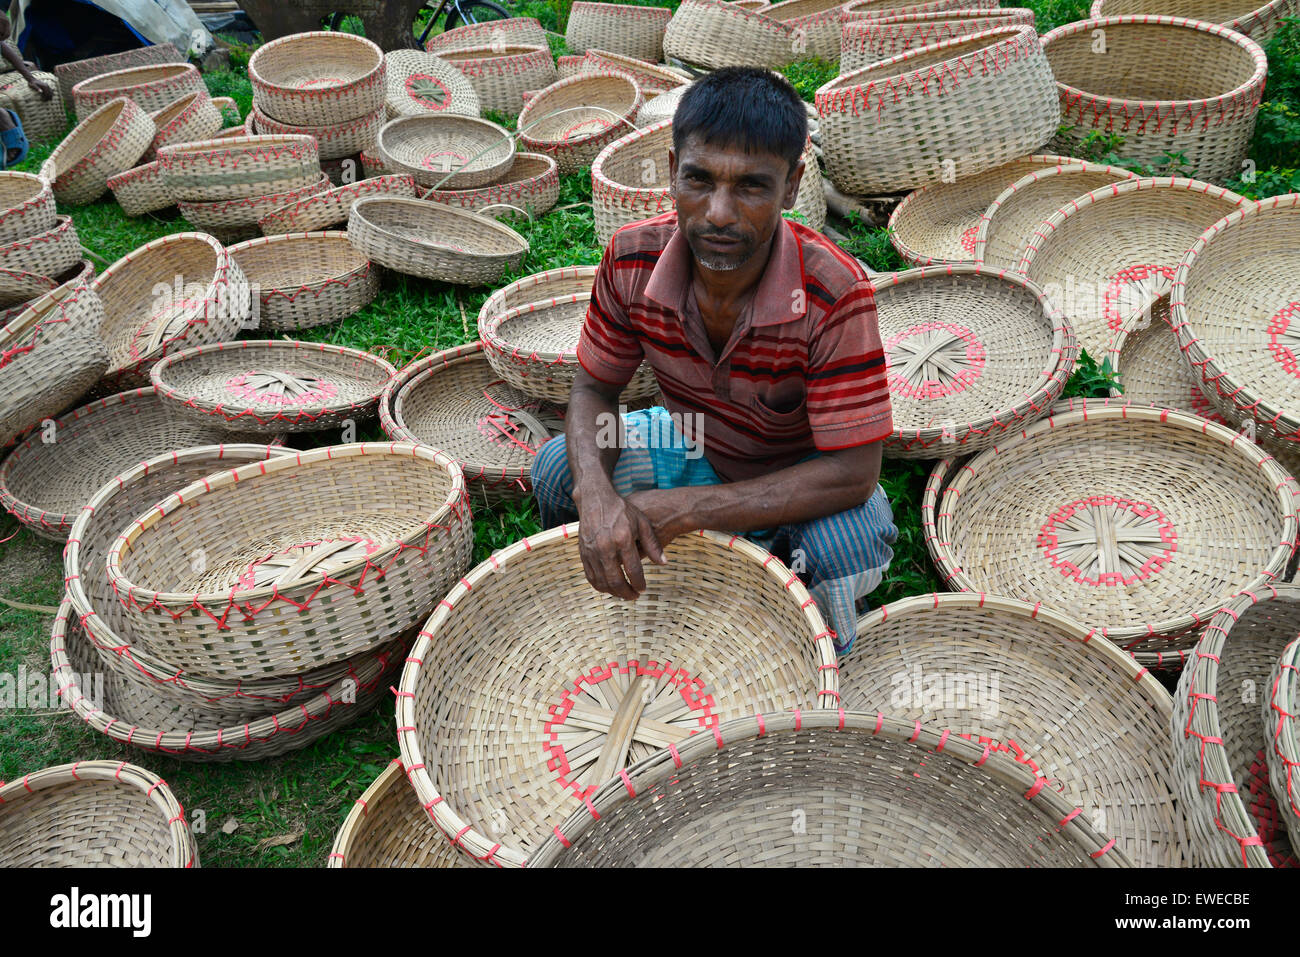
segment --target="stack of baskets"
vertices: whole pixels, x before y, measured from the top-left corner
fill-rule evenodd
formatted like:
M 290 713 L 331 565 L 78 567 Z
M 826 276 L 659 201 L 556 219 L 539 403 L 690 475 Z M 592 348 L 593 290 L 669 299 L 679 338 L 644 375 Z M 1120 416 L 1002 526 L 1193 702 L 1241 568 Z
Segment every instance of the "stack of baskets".
M 969 7 L 921 13 L 916 12 L 847 19 L 842 21 L 839 52 L 841 73 L 849 73 L 915 48 L 1001 26 L 1022 25 L 1034 26 L 1034 12 L 1026 8 L 984 9 Z
M 9 309 L 23 304 L 52 289 L 82 262 L 82 249 L 71 217 L 57 214 L 53 165 L 48 162 L 41 175 L 9 171 L 0 173 L 0 223 L 0 308 Z
M 0 109 L 8 109 L 17 113 L 25 134 L 31 143 L 40 143 L 62 135 L 66 128 L 65 98 L 61 96 L 58 78 L 52 74 L 33 70 L 32 79 L 45 84 L 53 94 L 47 99 L 43 94 L 33 89 L 21 75 L 15 72 L 0 76 Z

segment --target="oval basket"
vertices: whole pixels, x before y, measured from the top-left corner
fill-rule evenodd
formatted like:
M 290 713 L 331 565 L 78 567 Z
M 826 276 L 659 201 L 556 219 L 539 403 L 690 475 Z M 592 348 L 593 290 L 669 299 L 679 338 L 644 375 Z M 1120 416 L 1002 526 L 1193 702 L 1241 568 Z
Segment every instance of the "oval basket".
M 662 59 L 664 33 L 673 14 L 668 8 L 576 0 L 571 6 L 565 29 L 566 47 L 576 53 L 584 53 L 592 47 L 654 63 Z
M 469 189 L 495 182 L 510 169 L 515 153 L 514 141 L 510 132 L 495 123 L 475 117 L 450 115 L 400 117 L 385 124 L 379 134 L 376 147 L 386 166 L 412 176 L 418 186 L 452 189 Z
M 486 320 L 522 306 L 559 300 L 575 295 L 590 295 L 598 267 L 594 265 L 560 267 L 526 276 L 493 292 L 480 308 L 477 324 L 480 334 Z
M 247 281 L 224 247 L 213 236 L 190 232 L 161 237 L 118 260 L 95 280 L 94 289 L 104 304 L 106 318 L 100 330 L 109 350 L 110 363 L 105 382 L 123 387 L 147 382 L 149 366 L 170 352 L 203 344 L 232 340 L 247 325 L 251 315 L 251 299 Z
M 479 116 L 481 108 L 477 92 L 462 71 L 435 54 L 411 50 L 395 50 L 385 54 L 387 65 L 387 90 L 385 104 L 387 117 L 436 114 Z
M 1193 3 L 1179 3 L 1177 9 L 1178 15 L 1191 19 L 1216 23 L 1248 36 L 1260 45 L 1265 46 L 1284 18 L 1295 15 L 1300 9 L 1294 0 L 1270 0 L 1258 6 L 1252 6 L 1258 0 L 1198 0 Z M 1090 12 L 1092 19 L 1120 16 L 1146 16 L 1161 15 L 1170 11 L 1170 4 L 1156 0 L 1094 0 Z
M 1271 786 L 1289 835 L 1300 834 L 1300 731 L 1300 693 L 1297 688 L 1297 675 L 1300 671 L 1300 636 L 1290 642 L 1278 658 L 1268 682 L 1269 697 L 1265 711 L 1266 748 Z
M 831 635 L 799 579 L 768 553 L 742 538 L 706 531 L 678 537 L 665 549 L 668 565 L 644 565 L 647 589 L 634 604 L 595 592 L 585 580 L 578 554 L 577 527 L 565 525 L 509 545 L 465 576 L 428 620 L 402 674 L 397 710 L 402 757 L 419 798 L 436 825 L 470 856 L 495 865 L 517 866 L 572 809 L 625 765 L 701 731 L 735 715 L 786 707 L 833 707 L 837 696 Z M 471 753 L 492 753 L 491 764 L 468 758 Z M 519 714 L 519 701 L 530 702 L 527 717 Z M 554 601 L 557 595 L 570 595 L 575 603 Z M 750 610 L 740 624 L 737 607 Z
M 0 867 L 156 868 L 163 867 L 198 867 L 197 848 L 183 808 L 165 782 L 154 773 L 123 761 L 81 761 L 35 771 L 0 786 Z
M 370 114 L 326 126 L 302 126 L 286 124 L 269 117 L 254 103 L 252 117 L 259 135 L 308 135 L 317 141 L 321 162 L 354 156 L 362 151 L 373 147 L 386 115 L 383 107 Z
M 160 110 L 187 93 L 206 91 L 200 71 L 188 62 L 131 67 L 91 77 L 76 84 L 72 90 L 72 103 L 78 121 L 83 121 L 111 100 L 124 97 L 130 100 L 147 114 Z
M 762 8 L 762 15 L 794 28 L 794 51 L 800 59 L 815 57 L 833 64 L 839 63 L 841 52 L 841 27 L 844 16 L 845 0 L 784 0 Z
M 0 268 L 0 323 L 7 324 L 18 317 L 22 312 L 43 296 L 65 283 L 81 277 L 89 281 L 94 277 L 94 264 L 87 260 L 83 260 L 54 277 L 20 270 Z
M 375 196 L 388 196 L 414 198 L 415 193 L 414 180 L 411 176 L 394 174 L 369 178 L 314 194 L 271 211 L 259 220 L 259 225 L 266 236 L 314 231 L 346 224 L 352 204 L 358 199 Z
M 1057 82 L 1063 130 L 1053 141 L 1054 149 L 1074 154 L 1092 130 L 1121 131 L 1124 144 L 1116 151 L 1125 159 L 1145 164 L 1157 163 L 1166 152 L 1183 154 L 1192 176 L 1220 183 L 1242 172 L 1264 86 L 1267 63 L 1262 48 L 1252 40 L 1223 26 L 1162 15 L 1083 20 L 1063 25 L 1042 36 L 1042 43 Z M 1096 30 L 1104 31 L 1106 55 L 1093 53 Z
M 1169 290 L 1179 260 L 1205 229 L 1245 202 L 1239 195 L 1199 181 L 1164 177 L 1127 181 L 1095 189 L 1076 198 L 1035 227 L 1017 270 L 1043 288 L 1066 315 L 1085 349 L 1092 357 L 1106 354 L 1111 338 L 1130 314 L 1144 309 Z
M 158 152 L 164 183 L 175 199 L 193 202 L 210 202 L 255 197 L 307 187 L 319 181 L 321 174 L 318 147 L 314 139 L 307 136 L 266 136 L 254 135 L 202 141 L 165 147 Z
M 54 67 L 64 103 L 72 104 L 72 88 L 82 80 L 133 67 L 172 63 L 185 63 L 186 55 L 170 42 L 137 47 L 121 52 L 59 64 Z
M 843 20 L 840 38 L 840 73 L 849 73 L 913 49 L 1003 26 L 1035 25 L 1034 12 L 1027 8 L 985 9 L 966 7 L 922 13 Z
M 218 428 L 271 435 L 289 432 L 320 431 L 373 417 L 381 393 L 397 373 L 395 367 L 377 356 L 352 348 L 291 340 L 243 340 L 204 346 L 173 353 L 152 366 L 151 380 L 161 397 L 170 402 L 177 415 L 214 423 Z
M 109 177 L 107 184 L 125 214 L 129 216 L 137 216 L 171 207 L 175 203 L 163 180 L 159 161 L 155 160 Z
M 206 140 L 221 130 L 224 121 L 219 108 L 205 89 L 185 94 L 149 116 L 156 126 L 156 133 L 152 142 L 153 151 L 171 144 Z
M 581 59 L 581 67 L 574 72 L 621 72 L 632 76 L 646 97 L 691 83 L 693 78 L 684 71 L 592 47 Z
M 94 201 L 108 191 L 108 178 L 134 166 L 149 149 L 155 134 L 154 123 L 145 112 L 128 99 L 118 99 L 109 102 L 89 115 L 75 127 L 51 154 L 48 161 L 55 166 L 55 178 L 52 186 L 55 197 L 59 202 L 72 205 L 83 205 Z
M 928 0 L 918 3 L 906 3 L 899 0 L 855 0 L 845 5 L 844 12 L 845 21 L 865 19 L 881 19 L 890 17 L 940 12 L 972 6 L 967 0 Z
M 342 32 L 313 31 L 285 36 L 260 46 L 248 60 L 248 75 L 252 84 L 254 103 L 267 115 L 281 122 L 301 126 L 332 126 L 382 111 L 386 92 L 386 71 L 383 50 L 369 39 Z
M 543 88 L 559 79 L 549 47 L 543 42 L 535 45 L 512 40 L 505 44 L 442 49 L 438 53 L 445 61 L 458 69 L 468 78 L 476 93 L 483 112 L 496 111 L 509 118 L 517 117 L 522 109 L 524 92 Z
M 559 171 L 555 160 L 544 154 L 516 152 L 508 171 L 492 185 L 466 190 L 428 189 L 419 198 L 468 211 L 487 214 L 490 208 L 493 218 L 509 217 L 521 211 L 528 218 L 535 219 L 550 211 L 558 201 L 560 189 Z
M 441 54 L 445 51 L 462 48 L 508 44 L 532 45 L 546 47 L 548 43 L 546 31 L 535 17 L 516 17 L 459 26 L 429 37 L 425 46 L 427 51 Z
M 584 73 L 552 84 L 527 103 L 518 119 L 519 138 L 522 145 L 532 152 L 546 153 L 555 159 L 562 175 L 575 172 L 591 163 L 605 146 L 635 128 L 632 122 L 643 101 L 639 86 L 629 75 L 618 73 Z
M 1046 415 L 1069 381 L 1078 353 L 1078 343 L 1066 319 L 1037 287 L 1014 274 L 974 266 L 957 265 L 914 269 L 873 278 L 879 330 L 884 346 L 894 431 L 884 444 L 884 455 L 903 458 L 932 458 L 973 453 L 989 447 Z
M 1055 134 L 1060 116 L 1051 69 L 1033 27 L 1019 26 L 989 30 L 918 48 L 834 80 L 818 89 L 815 100 L 827 174 L 837 188 L 848 194 L 877 194 L 903 190 L 983 172 L 1039 148 Z M 873 158 L 870 164 L 859 161 L 864 154 Z
M 306 233 L 294 233 L 254 239 L 229 247 L 229 253 L 259 296 L 258 328 L 265 333 L 294 331 L 334 323 L 354 314 L 374 300 L 379 288 L 379 269 L 355 251 L 343 230 Z
M 9 171 L 0 171 L 0 243 L 10 243 L 51 229 L 57 225 L 56 206 L 50 183 L 38 176 L 28 173 Z
M 900 866 L 1001 867 L 1132 867 L 1111 838 L 1025 766 L 980 744 L 888 716 L 842 711 L 779 712 L 736 718 L 684 743 L 674 752 L 660 751 L 629 768 L 622 779 L 608 782 L 557 827 L 529 861 L 529 866 L 788 867 Z
M 1270 703 L 1269 679 L 1281 653 L 1295 639 L 1300 612 L 1300 589 L 1293 585 L 1266 585 L 1236 594 L 1209 623 L 1183 671 L 1174 698 L 1173 729 L 1175 773 L 1192 844 L 1193 865 L 1203 867 L 1264 867 L 1295 863 L 1296 854 L 1269 787 L 1267 754 L 1273 744 L 1272 729 L 1260 714 Z
M 349 211 L 348 240 L 368 259 L 398 272 L 465 285 L 495 284 L 506 272 L 518 269 L 528 251 L 528 243 L 512 229 L 489 218 L 421 200 L 390 197 L 358 199 Z
M 729 66 L 758 66 L 778 70 L 798 59 L 795 28 L 765 16 L 768 6 L 757 13 L 721 0 L 683 0 L 668 23 L 663 36 L 663 49 L 665 56 L 699 67 L 713 69 Z
M 106 561 L 110 578 L 140 647 L 199 675 L 230 679 L 293 675 L 375 649 L 415 624 L 469 565 L 473 530 L 461 471 L 446 454 L 418 445 L 364 443 L 322 448 L 225 472 L 179 491 L 133 522 L 110 549 Z M 197 547 L 208 557 L 202 571 L 195 570 L 189 557 Z
M 1137 867 L 1187 866 L 1189 850 L 1176 800 L 1169 732 L 1173 700 L 1158 680 L 1110 642 L 1098 639 L 1070 618 L 1033 605 L 994 596 L 950 593 L 905 598 L 877 610 L 860 619 L 855 650 L 840 663 L 841 701 L 847 710 L 884 713 L 907 723 L 918 722 L 991 747 L 1052 781 L 1052 788 L 1094 820 L 1105 821 L 1119 848 Z
M 395 759 L 356 801 L 336 836 L 327 864 L 328 868 L 437 868 L 470 866 L 473 862 L 432 825 L 408 780 L 400 759 Z
M 1227 429 L 1186 413 L 1098 400 L 1071 400 L 1015 438 L 982 453 L 964 465 L 940 497 L 933 528 L 927 528 L 927 546 L 945 582 L 953 589 L 998 594 L 1060 610 L 1134 654 L 1143 665 L 1178 664 L 1170 656 L 1193 645 L 1200 627 L 1236 592 L 1280 579 L 1294 552 L 1297 526 L 1296 505 L 1288 475 L 1266 453 Z
M 211 234 L 227 244 L 237 243 L 257 236 L 260 231 L 258 225 L 261 218 L 276 210 L 328 191 L 334 187 L 326 174 L 321 172 L 314 183 L 304 187 L 264 195 L 209 202 L 177 202 L 181 215 L 199 230 Z
M 82 247 L 72 217 L 58 214 L 54 228 L 0 246 L 0 268 L 15 272 L 29 273 L 50 277 L 57 276 L 75 267 L 82 260 Z

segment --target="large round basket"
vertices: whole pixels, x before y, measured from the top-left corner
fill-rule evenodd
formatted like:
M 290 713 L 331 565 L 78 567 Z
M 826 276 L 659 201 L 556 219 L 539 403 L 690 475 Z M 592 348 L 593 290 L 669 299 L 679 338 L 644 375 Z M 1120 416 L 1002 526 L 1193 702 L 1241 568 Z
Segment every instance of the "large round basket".
M 591 47 L 657 64 L 662 59 L 664 34 L 673 13 L 665 7 L 619 4 L 575 0 L 571 7 L 566 26 L 565 37 L 567 48 L 577 53 L 584 53 Z
M 367 259 L 399 272 L 465 285 L 495 284 L 505 272 L 517 269 L 528 251 L 528 243 L 514 230 L 489 218 L 431 202 L 393 197 L 359 199 L 350 209 L 347 233 L 350 241 Z
M 159 161 L 155 160 L 109 177 L 107 184 L 125 214 L 129 216 L 137 216 L 171 207 L 176 203 L 165 186 Z
M 385 54 L 387 65 L 387 89 L 385 105 L 387 117 L 441 114 L 477 116 L 481 113 L 481 105 L 476 91 L 464 73 L 435 54 L 411 50 L 395 50 Z
M 314 194 L 271 211 L 259 220 L 259 226 L 266 235 L 306 232 L 345 225 L 352 205 L 357 199 L 376 196 L 415 197 L 414 179 L 407 175 L 384 175 L 338 186 L 321 193 Z
M 50 183 L 38 176 L 30 173 L 10 171 L 0 171 L 0 243 L 9 243 L 53 228 L 56 224 L 56 205 Z
M 1266 453 L 1228 429 L 1182 412 L 1096 400 L 1060 404 L 1051 416 L 967 462 L 942 493 L 933 527 L 926 526 L 927 548 L 951 589 L 1002 595 L 1062 611 L 1134 654 L 1144 665 L 1171 664 L 1170 655 L 1191 646 L 1204 623 L 1236 592 L 1281 579 L 1296 545 L 1297 515 L 1289 477 Z
M 255 104 L 251 115 L 258 134 L 281 135 L 309 135 L 317 141 L 321 161 L 341 160 L 373 147 L 386 115 L 384 107 L 363 116 L 324 126 L 304 126 L 287 124 L 270 117 Z
M 469 189 L 495 182 L 510 169 L 515 153 L 514 141 L 510 132 L 495 123 L 476 117 L 445 114 L 401 117 L 385 124 L 380 132 L 376 145 L 385 165 L 412 176 L 418 186 L 454 189 Z
M 800 60 L 815 56 L 833 64 L 839 63 L 841 52 L 841 27 L 844 17 L 845 0 L 783 0 L 762 8 L 762 15 L 791 27 L 795 32 L 794 36 L 795 52 Z
M 1228 421 L 1244 428 L 1247 436 L 1271 448 L 1300 449 L 1300 272 L 1300 194 L 1290 194 L 1248 204 L 1210 226 L 1190 247 L 1178 266 L 1171 294 L 1172 323 L 1182 352 L 1214 408 Z
M 208 202 L 180 201 L 177 204 L 183 217 L 200 231 L 211 234 L 227 245 L 257 237 L 260 231 L 258 224 L 261 218 L 276 210 L 329 191 L 334 187 L 325 172 L 319 172 L 314 182 L 306 186 L 269 194 Z
M 328 868 L 435 868 L 472 866 L 472 861 L 431 824 L 407 777 L 400 760 L 395 758 L 386 769 L 356 801 L 336 836 L 327 864 Z
M 420 198 L 471 212 L 489 214 L 496 218 L 508 217 L 521 212 L 526 218 L 538 218 L 551 210 L 558 201 L 560 188 L 559 173 L 555 160 L 545 154 L 516 152 L 508 171 L 491 185 L 465 190 L 431 189 L 423 192 Z
M 1261 4 L 1256 0 L 1198 0 L 1193 3 L 1181 3 L 1177 5 L 1177 13 L 1190 19 L 1216 23 L 1246 35 L 1262 46 L 1266 44 L 1283 20 L 1300 12 L 1295 0 L 1268 0 Z M 1096 18 L 1123 16 L 1156 16 L 1170 12 L 1172 5 L 1162 0 L 1093 0 L 1089 16 Z
M 1051 69 L 1032 26 L 1015 26 L 990 30 L 921 47 L 834 80 L 818 89 L 815 99 L 828 176 L 839 190 L 851 194 L 879 194 L 907 189 L 983 172 L 1043 146 L 1056 132 L 1060 116 Z M 873 157 L 870 163 L 860 162 L 863 155 Z
M 495 291 L 482 305 L 477 322 L 480 331 L 488 318 L 495 317 L 522 306 L 560 300 L 576 295 L 590 295 L 598 267 L 594 265 L 560 267 L 526 276 Z
M 1076 197 L 1119 181 L 1138 179 L 1134 173 L 1116 166 L 1080 162 L 1033 171 L 1012 183 L 992 201 L 982 216 L 976 234 L 973 256 L 977 262 L 994 267 L 1015 269 L 1020 263 L 1037 227 L 1059 209 L 1067 207 Z
M 853 0 L 844 6 L 844 17 L 846 22 L 864 19 L 881 19 L 898 16 L 940 12 L 979 5 L 968 0 L 920 0 L 920 2 L 908 2 L 908 0 Z M 992 9 L 992 0 L 988 4 Z
M 160 396 L 171 403 L 176 414 L 233 431 L 277 435 L 287 432 L 320 431 L 373 417 L 380 394 L 396 374 L 396 369 L 382 358 L 366 352 L 340 346 L 294 340 L 243 340 L 208 345 L 173 353 L 152 366 L 151 379 Z
M 1187 866 L 1188 846 L 1176 801 L 1169 731 L 1173 700 L 1157 680 L 1127 654 L 1064 615 L 1026 603 L 993 596 L 949 593 L 906 598 L 870 613 L 859 622 L 855 650 L 840 663 L 841 705 L 854 711 L 878 712 L 991 745 L 1053 781 L 1055 789 L 1116 838 L 1118 848 L 1138 866 Z
M 0 786 L 0 867 L 31 868 L 64 867 L 89 868 L 124 868 L 197 867 L 197 848 L 184 810 L 166 783 L 151 771 L 125 762 L 91 760 L 41 769 Z
M 293 331 L 338 322 L 368 305 L 379 292 L 379 269 L 359 254 L 349 241 L 345 231 L 284 234 L 249 240 L 228 248 L 230 255 L 259 296 L 258 328 L 264 333 Z
M 1131 867 L 1114 839 L 1025 765 L 984 745 L 890 716 L 841 711 L 762 713 L 730 720 L 678 746 L 651 755 L 588 797 L 534 854 L 529 866 L 662 867 Z
M 1002 26 L 1035 25 L 1034 11 L 1026 8 L 986 9 L 974 8 L 959 8 L 932 12 L 843 20 L 840 38 L 840 73 L 853 72 L 912 49 Z
M 67 115 L 63 101 L 56 96 L 48 100 L 30 86 L 26 79 L 16 71 L 0 76 L 0 108 L 12 110 L 17 113 L 25 134 L 30 143 L 40 143 L 61 138 L 67 130 Z M 54 74 L 33 70 L 31 79 L 44 83 L 53 90 L 57 85 L 57 79 Z
M 437 450 L 417 445 L 366 443 L 322 448 L 225 472 L 182 489 L 133 522 L 111 547 L 105 564 L 139 646 L 199 675 L 231 679 L 294 675 L 375 649 L 416 623 L 468 566 L 473 536 L 463 477 L 452 459 Z M 206 560 L 194 562 L 196 548 Z
M 162 109 L 184 94 L 206 90 L 199 69 L 188 63 L 175 63 L 127 68 L 92 77 L 78 83 L 72 90 L 72 103 L 78 121 L 83 121 L 111 100 L 124 97 L 130 100 L 145 113 L 151 113 Z
M 36 300 L 0 329 L 0 448 L 6 447 L 30 428 L 59 413 L 78 400 L 99 380 L 109 363 L 108 353 L 99 332 L 105 314 L 98 296 L 91 289 L 91 277 L 78 276 Z
M 1181 153 L 1191 174 L 1202 180 L 1222 182 L 1242 172 L 1264 86 L 1267 63 L 1262 47 L 1242 34 L 1211 23 L 1165 16 L 1134 16 L 1084 20 L 1062 25 L 1041 38 L 1059 91 L 1062 131 L 1052 143 L 1060 152 L 1075 153 L 1092 130 L 1119 131 L 1124 143 L 1116 152 L 1125 159 L 1145 164 L 1157 163 L 1165 153 Z M 1098 29 L 1105 38 L 1105 55 L 1094 52 Z
M 145 384 L 151 364 L 170 352 L 199 345 L 232 340 L 249 322 L 252 312 L 250 291 L 246 279 L 225 248 L 213 236 L 193 232 L 173 234 L 150 242 L 117 261 L 95 280 L 94 288 L 104 304 L 106 318 L 101 328 L 111 358 L 106 380 L 121 387 Z
M 183 95 L 166 106 L 150 115 L 156 127 L 156 133 L 152 142 L 153 151 L 170 144 L 206 140 L 221 130 L 223 123 L 221 112 L 206 90 L 198 90 Z
M 316 31 L 289 35 L 262 45 L 253 54 L 248 63 L 248 75 L 253 87 L 254 103 L 267 115 L 283 123 L 305 126 L 331 126 L 372 114 L 383 109 L 386 92 L 386 72 L 383 52 L 379 46 L 365 38 L 342 32 Z
M 692 83 L 692 77 L 684 71 L 595 48 L 588 50 L 581 60 L 581 68 L 574 72 L 621 72 L 631 75 L 647 97 Z
M 1290 642 L 1278 658 L 1268 682 L 1269 701 L 1265 715 L 1267 742 L 1266 746 L 1270 783 L 1289 835 L 1300 835 L 1300 690 L 1297 686 L 1297 676 L 1300 672 L 1300 636 Z M 1296 629 L 1300 635 L 1300 623 Z
M 531 489 L 529 478 L 532 460 L 542 445 L 563 429 L 563 410 L 558 406 L 532 398 L 505 384 L 487 362 L 481 340 L 431 355 L 404 368 L 385 388 L 378 408 L 383 431 L 395 441 L 420 443 L 444 450 L 456 459 L 464 474 L 471 502 L 476 506 L 523 499 Z
M 517 17 L 463 25 L 429 37 L 425 45 L 427 51 L 441 54 L 449 50 L 496 45 L 525 45 L 546 47 L 548 43 L 547 32 L 535 17 Z
M 464 47 L 440 50 L 439 54 L 445 61 L 458 69 L 468 78 L 476 93 L 483 112 L 496 111 L 510 118 L 517 117 L 523 108 L 523 92 L 544 88 L 559 78 L 549 47 L 544 42 L 536 45 L 511 40 L 504 44 Z
M 948 457 L 981 451 L 1048 414 L 1069 380 L 1078 354 L 1078 343 L 1066 319 L 1038 288 L 1015 274 L 971 265 L 924 267 L 873 279 L 880 335 L 883 340 L 894 426 L 893 435 L 884 442 L 885 455 L 906 458 Z
M 82 260 L 82 248 L 72 218 L 66 215 L 58 215 L 53 228 L 4 244 L 0 246 L 0 269 L 20 273 L 27 273 L 48 277 L 58 276 L 76 266 Z
M 556 824 L 622 768 L 700 731 L 706 739 L 719 721 L 758 710 L 834 707 L 838 695 L 830 633 L 798 577 L 762 549 L 739 537 L 704 531 L 678 537 L 665 551 L 668 565 L 644 564 L 647 589 L 634 604 L 597 592 L 587 582 L 578 556 L 578 527 L 566 524 L 503 548 L 454 586 L 426 624 L 403 672 L 396 709 L 402 757 L 421 801 L 436 825 L 472 857 L 497 865 L 519 866 Z M 479 761 L 476 754 L 492 754 L 492 763 Z
M 262 196 L 311 186 L 321 178 L 317 141 L 308 136 L 271 136 L 252 135 L 167 146 L 157 152 L 165 184 L 175 199 L 193 202 L 211 202 Z
M 528 102 L 518 117 L 519 140 L 529 151 L 545 153 L 555 158 L 562 175 L 575 172 L 591 163 L 605 146 L 635 128 L 632 122 L 643 101 L 639 86 L 629 75 L 620 73 L 584 73 L 554 83 Z
M 105 104 L 82 120 L 55 149 L 48 160 L 56 167 L 52 191 L 59 202 L 71 205 L 81 205 L 95 201 L 107 191 L 109 177 L 133 167 L 150 148 L 155 132 L 155 124 L 142 109 L 129 100 L 117 99 Z
M 1173 723 L 1175 773 L 1192 844 L 1194 867 L 1265 867 L 1295 862 L 1294 836 L 1288 834 L 1269 786 L 1268 753 L 1273 744 L 1272 726 L 1263 715 L 1270 714 L 1270 677 L 1281 654 L 1296 637 L 1300 619 L 1300 588 L 1294 585 L 1267 585 L 1238 593 L 1211 619 L 1181 676 L 1175 695 Z
M 755 66 L 780 69 L 800 58 L 799 37 L 794 27 L 765 16 L 768 6 L 757 13 L 720 0 L 683 0 L 666 27 L 663 38 L 663 51 L 666 56 L 695 66 L 712 69 L 730 66 Z
M 1176 178 L 1148 178 L 1112 184 L 1079 196 L 1036 226 L 1017 269 L 1045 290 L 1067 315 L 1084 349 L 1093 357 L 1106 354 L 1112 337 L 1130 314 L 1143 310 L 1169 290 L 1180 259 L 1204 230 L 1245 202 L 1237 194 L 1199 181 Z
M 117 53 L 59 64 L 54 67 L 64 103 L 72 104 L 72 88 L 83 80 L 132 67 L 186 62 L 186 54 L 170 43 L 160 43 L 131 49 Z

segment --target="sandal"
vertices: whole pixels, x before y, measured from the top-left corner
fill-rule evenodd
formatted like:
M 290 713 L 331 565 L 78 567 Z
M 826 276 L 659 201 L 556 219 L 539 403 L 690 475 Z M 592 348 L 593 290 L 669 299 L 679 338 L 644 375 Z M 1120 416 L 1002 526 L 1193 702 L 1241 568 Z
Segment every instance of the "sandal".
M 17 113 L 11 109 L 5 110 L 13 120 L 14 124 L 12 128 L 0 131 L 0 170 L 5 170 L 20 163 L 27 158 L 29 150 L 29 142 L 24 132 L 21 121 Z M 16 155 L 11 155 L 16 151 Z

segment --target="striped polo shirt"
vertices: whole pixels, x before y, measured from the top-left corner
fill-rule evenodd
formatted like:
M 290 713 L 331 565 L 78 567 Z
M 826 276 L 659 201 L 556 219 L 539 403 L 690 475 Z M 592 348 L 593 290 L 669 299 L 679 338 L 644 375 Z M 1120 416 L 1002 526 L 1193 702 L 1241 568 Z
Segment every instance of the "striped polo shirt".
M 644 359 L 652 366 L 670 412 L 701 425 L 704 455 L 724 482 L 762 476 L 795 464 L 817 450 L 830 451 L 875 442 L 890 434 L 893 428 L 884 354 L 870 282 L 857 262 L 820 234 L 783 218 L 775 233 L 770 257 L 752 302 L 740 316 L 720 357 L 715 357 L 692 291 L 692 254 L 673 212 L 617 230 L 603 256 L 577 350 L 578 361 L 593 378 L 622 388 Z

